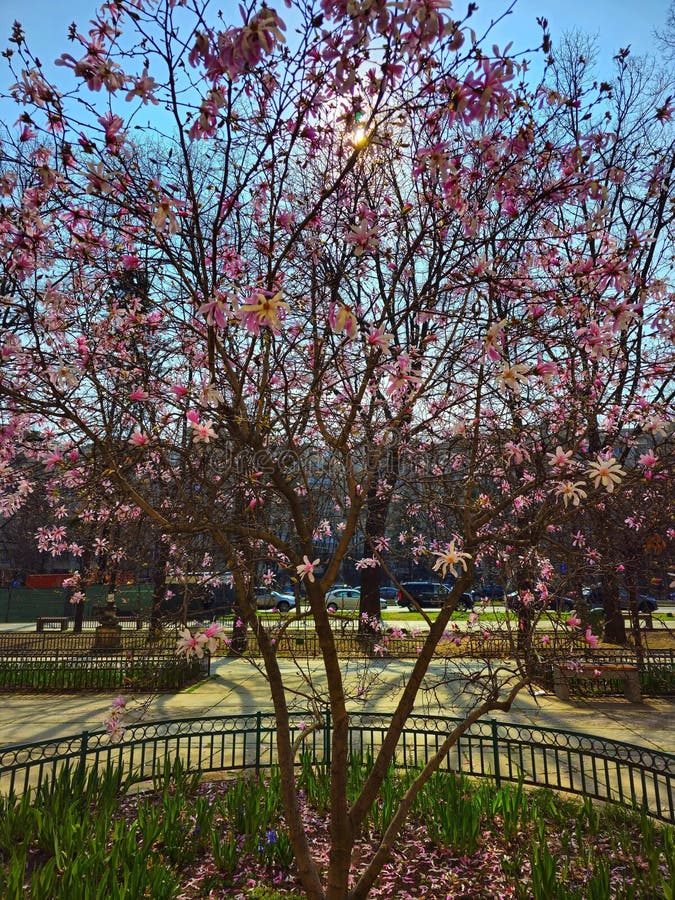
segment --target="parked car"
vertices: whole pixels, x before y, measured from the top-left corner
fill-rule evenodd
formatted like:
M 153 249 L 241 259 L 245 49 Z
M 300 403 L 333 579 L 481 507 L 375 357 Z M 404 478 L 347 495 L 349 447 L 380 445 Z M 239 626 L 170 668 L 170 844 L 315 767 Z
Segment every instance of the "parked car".
M 331 612 L 359 610 L 361 593 L 360 588 L 341 586 L 328 591 L 326 595 L 326 607 Z M 382 610 L 387 607 L 387 601 L 380 592 L 380 605 Z
M 262 610 L 271 609 L 276 610 L 282 613 L 286 613 L 295 607 L 296 603 L 294 594 L 284 593 L 264 587 L 255 587 L 254 592 L 257 609 Z
M 606 598 L 601 585 L 582 587 L 582 594 L 585 601 L 591 609 L 605 609 Z M 637 610 L 641 613 L 654 613 L 658 608 L 658 603 L 655 597 L 641 592 L 636 595 Z M 620 587 L 618 592 L 619 596 L 620 608 L 623 610 L 630 610 L 631 608 L 629 592 L 625 587 Z
M 396 601 L 399 593 L 397 588 L 392 586 L 382 586 L 379 590 L 381 600 L 392 601 Z
M 567 596 L 553 593 L 549 593 L 544 601 L 536 592 L 534 598 L 530 603 L 533 610 L 538 611 L 545 609 L 561 612 L 571 612 L 574 608 L 574 603 L 573 599 Z M 516 592 L 508 592 L 505 598 L 505 608 L 517 612 L 521 611 L 523 607 L 520 595 Z
M 452 591 L 448 586 L 437 582 L 403 582 L 401 586 L 415 601 L 421 607 L 441 608 L 444 604 Z M 458 605 L 465 609 L 472 609 L 474 600 L 470 593 L 466 592 L 461 595 Z M 404 591 L 399 591 L 397 598 L 398 605 L 409 609 L 414 608 Z
M 549 594 L 548 599 L 548 609 L 553 611 L 564 612 L 570 612 L 574 610 L 575 606 L 574 600 L 570 597 L 563 595 L 553 594 Z
M 500 584 L 483 584 L 485 585 L 480 585 L 471 591 L 475 601 L 482 599 L 499 600 L 503 600 L 506 592 L 504 586 Z

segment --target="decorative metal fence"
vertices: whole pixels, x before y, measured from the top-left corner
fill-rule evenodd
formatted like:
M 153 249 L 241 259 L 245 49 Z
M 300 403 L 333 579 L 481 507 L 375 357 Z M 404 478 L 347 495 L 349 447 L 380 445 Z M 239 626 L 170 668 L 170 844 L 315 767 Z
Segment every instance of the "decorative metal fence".
M 96 633 L 92 630 L 79 633 L 51 631 L 35 632 L 0 632 L 0 656 L 41 656 L 47 653 L 58 653 L 64 655 L 90 655 L 94 649 L 96 641 Z M 124 631 L 119 635 L 121 651 L 153 650 L 159 652 L 176 652 L 176 638 L 174 634 L 164 633 L 159 638 L 150 640 L 148 632 L 138 632 L 134 630 Z
M 596 666 L 611 665 L 631 665 L 637 668 L 639 676 L 641 693 L 647 696 L 675 696 L 675 650 L 653 650 L 640 652 L 618 648 L 604 648 L 600 650 L 587 651 L 579 657 L 584 661 Z M 585 697 L 603 696 L 609 693 L 620 694 L 624 691 L 620 679 L 614 685 L 611 679 L 579 680 L 574 682 L 574 696 Z M 534 675 L 546 690 L 553 690 L 553 655 L 541 657 L 534 665 Z
M 205 678 L 210 674 L 210 658 L 207 652 L 202 658 L 185 659 L 172 652 L 167 653 L 132 650 L 120 653 L 103 653 L 74 655 L 70 652 L 45 651 L 41 654 L 25 655 L 0 655 L 0 691 L 60 692 L 77 691 L 133 690 L 142 692 L 178 690 Z
M 553 690 L 552 667 L 572 654 L 581 661 L 600 666 L 606 664 L 630 664 L 638 668 L 641 692 L 645 696 L 675 696 L 675 651 L 667 650 L 589 649 L 585 642 L 570 646 L 568 641 L 558 647 L 558 635 L 552 634 L 548 647 L 540 646 L 528 663 L 534 678 L 548 690 Z M 54 631 L 32 632 L 0 632 L 0 691 L 3 687 L 2 668 L 10 670 L 14 664 L 5 660 L 12 657 L 49 659 L 84 656 L 90 658 L 101 656 L 96 647 L 96 634 L 94 630 L 78 633 Z M 401 659 L 417 657 L 423 634 L 386 634 L 375 636 L 357 634 L 358 621 L 350 618 L 338 619 L 334 622 L 334 637 L 338 653 L 343 657 L 369 656 Z M 480 659 L 509 658 L 520 655 L 513 634 L 507 629 L 496 629 L 487 635 L 466 634 L 456 641 L 449 639 L 440 643 L 436 654 L 437 658 L 463 657 Z M 177 627 L 169 627 L 159 635 L 151 635 L 149 631 L 124 630 L 119 634 L 120 652 L 127 653 L 164 656 L 175 656 Z M 321 654 L 314 628 L 288 628 L 275 636 L 277 656 L 296 658 L 315 658 Z M 621 694 L 623 689 L 620 681 L 604 678 L 575 683 L 574 690 L 577 696 L 597 696 Z M 259 653 L 251 637 L 243 655 L 253 657 Z M 270 623 L 267 627 L 273 635 L 279 624 Z M 16 687 L 16 683 L 7 677 L 5 681 L 8 688 Z M 232 625 L 231 620 L 222 620 L 226 630 Z M 35 681 L 38 686 L 43 679 Z
M 478 777 L 492 777 L 496 782 L 515 781 L 634 807 L 668 823 L 675 822 L 673 783 L 675 776 L 675 756 L 637 746 L 581 734 L 490 720 L 476 723 L 454 744 L 441 769 Z M 84 767 L 121 766 L 125 772 L 147 781 L 164 769 L 165 761 L 179 756 L 188 770 L 206 773 L 268 768 L 276 763 L 275 720 L 271 712 L 249 715 L 186 719 L 131 725 L 120 742 L 113 743 L 105 732 L 100 731 L 31 744 L 0 749 L 0 793 L 20 792 L 53 779 L 65 765 Z M 458 718 L 414 716 L 408 720 L 399 742 L 394 764 L 401 769 L 421 767 L 437 751 L 447 734 L 462 721 Z M 390 716 L 363 713 L 350 716 L 350 751 L 363 755 L 377 753 L 390 724 Z M 330 714 L 326 711 L 321 729 L 307 730 L 304 747 L 317 763 L 330 763 L 332 730 Z M 299 714 L 292 719 L 296 737 L 304 728 Z
M 372 653 L 394 658 L 416 658 L 425 636 L 425 629 L 386 629 L 380 634 L 358 633 L 358 616 L 335 616 L 332 620 L 334 639 L 339 652 L 355 654 Z M 86 648 L 92 645 L 97 621 L 84 620 L 82 632 L 76 633 L 72 631 L 73 621 L 69 622 L 68 630 L 46 628 L 42 631 L 0 632 L 0 653 L 48 649 Z M 439 645 L 440 653 L 477 656 L 481 658 L 508 657 L 518 653 L 517 632 L 508 628 L 496 628 L 477 632 L 454 632 Z M 320 656 L 320 647 L 316 631 L 311 624 L 299 623 L 287 628 L 283 619 L 270 619 L 264 625 L 270 633 L 275 636 L 277 653 L 285 655 L 297 655 Z M 147 629 L 136 633 L 136 620 L 118 619 L 123 630 L 121 637 L 124 647 L 140 647 L 151 642 Z M 164 623 L 162 636 L 154 639 L 174 648 L 180 625 Z M 569 636 L 564 636 L 565 650 L 573 649 L 576 653 L 588 647 L 583 639 L 570 642 Z M 254 657 L 258 652 L 254 638 L 249 637 L 246 653 Z M 232 631 L 233 621 L 231 617 L 218 619 L 226 632 Z M 562 636 L 553 631 L 549 636 L 553 651 Z M 192 629 L 202 623 L 196 620 L 187 623 Z

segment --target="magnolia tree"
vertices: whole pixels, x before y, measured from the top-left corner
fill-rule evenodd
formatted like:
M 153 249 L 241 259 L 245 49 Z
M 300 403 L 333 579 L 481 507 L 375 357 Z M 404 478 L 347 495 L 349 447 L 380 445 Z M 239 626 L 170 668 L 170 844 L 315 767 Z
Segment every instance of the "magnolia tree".
M 482 43 L 445 1 L 287 3 L 286 21 L 268 6 L 249 3 L 225 22 L 203 3 L 118 2 L 103 5 L 87 28 L 70 34 L 77 51 L 60 56 L 70 88 L 51 85 L 16 25 L 7 52 L 18 124 L 4 133 L 0 221 L 2 393 L 1 513 L 10 516 L 42 485 L 47 497 L 39 539 L 42 550 L 124 562 L 123 534 L 145 522 L 157 537 L 159 567 L 180 565 L 185 547 L 196 544 L 226 560 L 236 586 L 239 648 L 246 628 L 258 645 L 274 706 L 284 805 L 300 877 L 308 897 L 364 897 L 374 883 L 415 796 L 465 729 L 488 710 L 507 709 L 530 679 L 532 655 L 541 648 L 532 624 L 554 575 L 545 539 L 579 510 L 611 512 L 613 499 L 644 479 L 644 467 L 626 467 L 620 449 L 653 434 L 666 445 L 674 324 L 668 277 L 669 184 L 660 158 L 640 162 L 654 186 L 643 202 L 658 217 L 633 227 L 610 200 L 638 161 L 612 157 L 617 134 L 589 116 L 573 133 L 564 125 L 567 112 L 589 101 L 554 84 L 525 85 L 525 61 Z M 511 665 L 475 667 L 470 690 L 445 694 L 466 716 L 415 780 L 372 856 L 350 871 L 354 846 L 442 640 L 460 640 L 449 620 L 478 565 L 490 561 L 521 589 L 520 652 Z M 344 667 L 324 595 L 349 561 L 364 573 L 365 647 L 384 655 L 388 636 L 373 636 L 379 578 L 396 548 L 456 581 L 446 603 L 423 635 L 373 767 L 356 800 L 347 803 L 348 713 L 367 698 L 374 671 Z M 332 723 L 329 866 L 322 874 L 303 827 L 293 770 L 297 749 L 289 713 L 301 703 L 310 725 L 327 705 Z M 307 619 L 316 631 L 325 678 L 294 694 L 278 663 L 279 634 L 260 626 L 252 596 L 255 579 L 269 586 L 291 578 L 300 589 L 297 611 L 279 629 Z M 230 638 L 217 626 L 182 638 L 181 651 L 197 654 Z M 598 639 L 573 616 L 563 628 L 593 645 Z M 87 548 L 75 538 L 87 524 L 100 528 Z M 650 472 L 666 466 L 655 443 Z M 478 612 L 470 627 L 483 634 Z

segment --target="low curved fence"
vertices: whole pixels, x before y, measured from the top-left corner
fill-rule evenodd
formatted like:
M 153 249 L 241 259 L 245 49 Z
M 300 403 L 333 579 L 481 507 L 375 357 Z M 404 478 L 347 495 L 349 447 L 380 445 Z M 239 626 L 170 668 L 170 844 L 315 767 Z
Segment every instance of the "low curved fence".
M 450 750 L 441 770 L 494 779 L 497 783 L 513 781 L 640 808 L 648 814 L 669 823 L 675 823 L 673 784 L 675 776 L 675 755 L 579 733 L 488 720 L 475 723 Z M 105 731 L 87 732 L 59 739 L 0 749 L 0 793 L 18 793 L 52 780 L 65 765 L 88 768 L 112 765 L 144 781 L 163 771 L 166 759 L 180 758 L 189 770 L 207 773 L 269 768 L 276 763 L 275 720 L 272 713 L 185 719 L 130 725 L 119 743 L 112 742 Z M 401 769 L 421 767 L 436 752 L 447 734 L 463 720 L 449 717 L 414 716 L 409 719 L 396 751 L 395 766 Z M 387 715 L 363 713 L 350 715 L 350 752 L 364 755 L 378 752 L 391 720 Z M 330 763 L 332 728 L 330 714 L 326 712 L 320 728 L 307 729 L 299 714 L 291 718 L 295 736 L 305 731 L 304 746 L 317 763 Z

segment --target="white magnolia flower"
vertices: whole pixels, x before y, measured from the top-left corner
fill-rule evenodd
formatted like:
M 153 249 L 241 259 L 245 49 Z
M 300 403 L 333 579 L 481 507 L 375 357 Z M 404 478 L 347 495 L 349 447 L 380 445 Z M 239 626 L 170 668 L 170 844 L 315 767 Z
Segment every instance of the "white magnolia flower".
M 562 499 L 566 507 L 571 501 L 574 506 L 579 506 L 580 500 L 587 497 L 586 493 L 583 489 L 585 482 L 573 482 L 566 480 L 558 483 L 555 489 L 555 493 Z
M 512 364 L 505 363 L 497 375 L 497 379 L 499 390 L 503 392 L 506 387 L 519 396 L 521 384 L 528 382 L 528 375 L 529 367 L 525 364 Z
M 621 478 L 627 474 L 619 465 L 614 456 L 607 459 L 599 455 L 596 461 L 589 464 L 587 471 L 590 478 L 593 480 L 596 489 L 601 485 L 609 492 L 613 492 L 615 485 L 620 483 Z
M 433 551 L 438 558 L 433 567 L 433 571 L 440 571 L 442 576 L 445 577 L 448 571 L 448 569 L 453 576 L 458 577 L 456 566 L 460 565 L 465 572 L 467 568 L 466 560 L 471 559 L 471 554 L 460 551 L 455 548 L 454 539 L 443 552 Z

